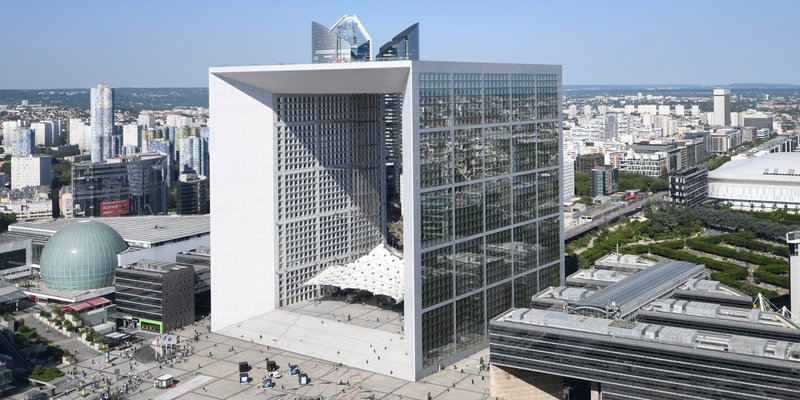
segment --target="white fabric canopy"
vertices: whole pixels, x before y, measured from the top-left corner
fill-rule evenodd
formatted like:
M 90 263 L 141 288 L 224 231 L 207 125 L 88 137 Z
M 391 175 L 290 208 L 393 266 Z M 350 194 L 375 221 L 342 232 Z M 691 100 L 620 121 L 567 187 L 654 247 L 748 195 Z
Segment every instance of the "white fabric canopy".
M 368 291 L 376 295 L 384 295 L 392 298 L 399 303 L 404 299 L 403 259 L 388 249 L 384 244 L 380 244 L 366 255 L 351 263 L 331 266 L 327 268 L 314 277 L 308 280 L 304 285 L 327 285 L 334 286 L 344 289 L 355 289 Z

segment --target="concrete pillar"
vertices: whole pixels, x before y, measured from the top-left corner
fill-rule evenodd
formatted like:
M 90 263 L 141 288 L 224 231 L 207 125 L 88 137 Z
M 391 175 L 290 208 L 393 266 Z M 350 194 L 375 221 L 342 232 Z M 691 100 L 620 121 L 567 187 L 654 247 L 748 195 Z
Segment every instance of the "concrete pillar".
M 502 367 L 495 365 L 491 365 L 490 372 L 490 396 L 492 399 L 511 400 L 561 400 L 563 396 L 563 378 L 560 376 L 552 375 L 512 368 Z
M 600 387 L 601 387 L 599 382 L 591 382 L 591 400 L 602 400 L 602 393 Z

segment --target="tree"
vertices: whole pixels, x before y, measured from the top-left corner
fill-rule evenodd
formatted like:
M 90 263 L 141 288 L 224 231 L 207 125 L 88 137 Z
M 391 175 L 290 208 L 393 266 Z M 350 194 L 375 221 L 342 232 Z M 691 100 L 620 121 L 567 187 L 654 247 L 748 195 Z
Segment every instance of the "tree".
M 17 221 L 15 213 L 4 213 L 0 214 L 0 232 L 3 232 L 8 230 L 8 226 L 11 224 L 15 223 Z
M 590 174 L 580 171 L 576 171 L 574 175 L 574 179 L 575 193 L 579 196 L 590 196 Z M 568 193 L 565 193 L 565 197 L 567 197 Z

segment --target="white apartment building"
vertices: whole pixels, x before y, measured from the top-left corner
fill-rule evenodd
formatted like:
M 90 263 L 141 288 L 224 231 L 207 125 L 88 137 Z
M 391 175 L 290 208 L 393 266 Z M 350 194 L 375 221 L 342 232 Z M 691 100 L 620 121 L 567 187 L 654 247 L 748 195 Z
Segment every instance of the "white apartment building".
M 123 125 L 122 144 L 123 147 L 133 146 L 142 149 L 142 139 L 143 125 L 137 123 L 135 124 L 129 124 Z
M 50 186 L 52 183 L 51 156 L 39 155 L 41 156 L 16 157 L 12 157 L 11 162 L 11 189 L 19 189 L 34 186 Z
M 621 171 L 640 174 L 655 177 L 659 177 L 663 169 L 668 168 L 668 162 L 667 153 L 663 152 L 647 153 L 648 154 L 636 153 L 630 150 L 619 155 L 617 162 L 617 167 Z
M 725 126 L 731 126 L 730 113 L 730 90 L 725 88 L 716 88 L 713 93 L 714 95 L 714 125 Z

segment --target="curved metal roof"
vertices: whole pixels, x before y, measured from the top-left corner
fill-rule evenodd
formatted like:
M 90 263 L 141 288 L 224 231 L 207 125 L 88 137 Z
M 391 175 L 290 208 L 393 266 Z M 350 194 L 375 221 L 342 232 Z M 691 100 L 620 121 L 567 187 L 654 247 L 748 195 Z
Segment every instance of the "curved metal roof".
M 404 299 L 403 259 L 381 244 L 354 262 L 343 265 L 336 265 L 327 268 L 314 277 L 308 280 L 304 285 L 327 285 L 339 287 L 343 289 L 352 289 L 365 290 L 377 295 L 384 295 L 392 298 L 399 303 Z
M 761 156 L 748 159 L 733 160 L 710 172 L 708 176 L 710 182 L 716 180 L 724 180 L 741 181 L 752 180 L 768 182 L 800 183 L 800 153 L 794 152 L 793 153 L 785 152 L 783 153 L 771 153 Z

